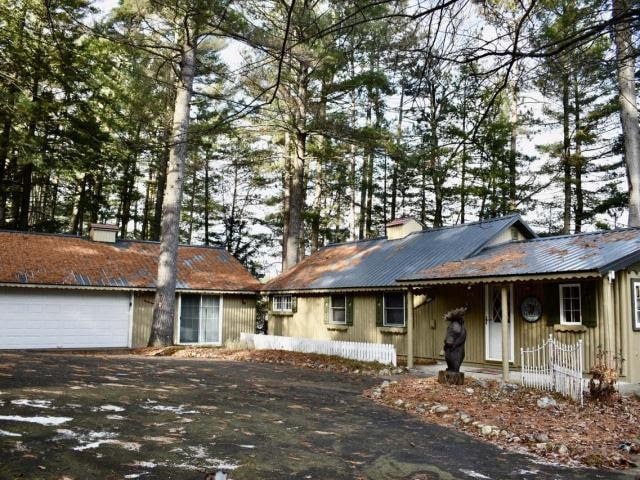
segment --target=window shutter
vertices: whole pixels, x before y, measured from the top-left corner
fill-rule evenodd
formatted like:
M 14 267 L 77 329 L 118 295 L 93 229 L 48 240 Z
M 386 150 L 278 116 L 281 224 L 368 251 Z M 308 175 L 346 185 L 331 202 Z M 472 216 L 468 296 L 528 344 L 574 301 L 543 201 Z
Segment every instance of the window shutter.
M 547 325 L 552 326 L 560 323 L 560 310 L 559 289 L 559 285 L 554 283 L 555 284 L 545 284 L 544 289 L 544 301 L 543 308 L 547 314 Z
M 376 325 L 377 327 L 381 327 L 384 325 L 383 320 L 383 296 L 381 295 L 376 297 Z
M 347 296 L 345 302 L 345 310 L 346 325 L 351 326 L 353 325 L 353 297 L 349 296 Z
M 325 324 L 329 324 L 331 323 L 330 318 L 331 311 L 330 306 L 330 297 L 324 297 L 324 322 Z
M 595 328 L 597 325 L 596 291 L 596 283 L 590 282 L 581 285 L 582 296 L 581 301 L 581 306 L 582 324 L 590 328 Z
M 291 306 L 292 313 L 296 313 L 297 311 L 297 297 L 292 295 Z

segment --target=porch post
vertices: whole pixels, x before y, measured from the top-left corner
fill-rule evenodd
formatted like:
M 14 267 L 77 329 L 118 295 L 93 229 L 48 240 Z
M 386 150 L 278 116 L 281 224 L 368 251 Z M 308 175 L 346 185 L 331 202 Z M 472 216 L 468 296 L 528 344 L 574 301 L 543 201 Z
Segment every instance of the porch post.
M 414 364 L 414 355 L 413 351 L 414 347 L 413 340 L 413 328 L 414 306 L 413 293 L 410 288 L 407 293 L 407 317 L 406 315 L 407 323 L 407 368 L 409 369 L 413 368 Z
M 502 362 L 503 380 L 505 383 L 509 381 L 509 363 L 510 353 L 509 330 L 509 289 L 508 285 L 502 285 L 501 290 L 501 311 L 502 317 L 501 322 L 502 344 Z
M 608 275 L 603 278 L 602 282 L 603 292 L 603 302 L 604 306 L 603 311 L 604 317 L 603 321 L 604 327 L 604 347 L 608 355 L 613 356 L 615 353 L 615 330 L 613 325 L 615 315 L 614 311 L 613 288 L 613 283 L 612 279 L 615 275 Z

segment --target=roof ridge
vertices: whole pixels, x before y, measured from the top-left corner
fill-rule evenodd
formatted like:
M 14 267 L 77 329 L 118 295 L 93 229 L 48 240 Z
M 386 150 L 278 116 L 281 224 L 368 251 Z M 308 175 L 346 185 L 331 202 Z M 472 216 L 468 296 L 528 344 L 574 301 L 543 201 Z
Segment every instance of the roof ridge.
M 516 243 L 524 243 L 536 241 L 545 241 L 566 238 L 572 238 L 588 236 L 603 235 L 628 231 L 636 230 L 640 230 L 640 226 L 636 227 L 618 228 L 611 230 L 601 230 L 590 232 L 582 232 L 569 234 L 555 235 L 540 237 L 509 242 L 507 242 L 513 244 Z
M 391 240 L 384 236 L 377 237 L 366 239 L 351 240 L 343 242 L 336 242 L 330 243 L 322 247 L 320 250 L 330 247 L 366 242 L 385 240 L 392 241 L 401 240 L 410 236 L 415 235 L 437 231 L 471 226 L 494 222 L 517 217 L 521 219 L 521 215 L 518 213 L 487 219 L 483 219 L 472 222 L 436 227 L 427 228 L 413 232 L 403 237 Z

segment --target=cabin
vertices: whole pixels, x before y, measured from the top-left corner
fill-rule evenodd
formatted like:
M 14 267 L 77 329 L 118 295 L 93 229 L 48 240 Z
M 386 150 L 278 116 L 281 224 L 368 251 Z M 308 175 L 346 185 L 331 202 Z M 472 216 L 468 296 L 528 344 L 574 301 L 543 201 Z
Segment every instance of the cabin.
M 70 349 L 139 347 L 146 346 L 150 335 L 158 261 L 160 246 L 158 242 L 116 240 L 116 227 L 110 225 L 92 224 L 89 240 L 77 236 L 0 231 L 0 323 L 2 330 L 0 349 Z M 220 345 L 239 340 L 240 332 L 254 332 L 256 311 L 255 305 L 260 283 L 231 255 L 224 249 L 209 247 L 181 245 L 178 250 L 176 297 L 176 314 L 174 322 L 174 340 L 175 344 Z
M 518 214 L 505 217 L 442 228 L 425 229 L 416 221 L 395 221 L 387 225 L 387 237 L 327 246 L 266 284 L 264 288 L 270 299 L 269 334 L 278 335 L 364 342 L 391 343 L 410 366 L 419 359 L 441 359 L 446 326 L 443 315 L 453 308 L 466 307 L 465 324 L 468 331 L 465 364 L 520 368 L 520 347 L 530 348 L 540 344 L 552 334 L 565 344 L 583 340 L 586 369 L 593 363 L 600 350 L 625 359 L 620 364 L 620 375 L 628 382 L 640 382 L 640 228 L 539 238 Z

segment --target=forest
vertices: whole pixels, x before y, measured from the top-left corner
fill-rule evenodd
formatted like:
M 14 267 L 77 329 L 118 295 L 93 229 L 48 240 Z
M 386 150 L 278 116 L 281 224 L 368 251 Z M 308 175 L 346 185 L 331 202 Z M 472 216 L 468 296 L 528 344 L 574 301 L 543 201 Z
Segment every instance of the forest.
M 639 224 L 640 142 L 636 96 L 640 9 L 632 0 L 394 0 L 129 0 L 92 2 L 88 0 L 0 0 L 0 228 L 85 235 L 90 222 L 117 223 L 120 238 L 162 241 L 168 259 L 179 242 L 223 246 L 258 276 L 274 275 L 325 244 L 383 236 L 385 224 L 396 217 L 412 216 L 431 228 L 519 212 L 542 234 L 567 234 Z

